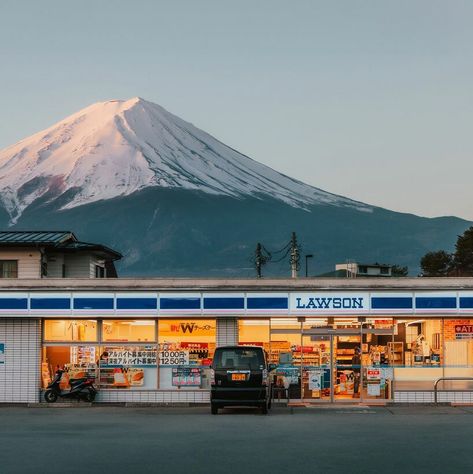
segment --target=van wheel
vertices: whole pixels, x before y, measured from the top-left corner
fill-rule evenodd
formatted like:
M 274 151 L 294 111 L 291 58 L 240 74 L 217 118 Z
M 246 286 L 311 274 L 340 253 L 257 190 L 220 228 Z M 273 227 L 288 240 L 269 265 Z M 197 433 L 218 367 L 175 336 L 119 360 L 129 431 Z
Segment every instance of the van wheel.
M 217 415 L 218 413 L 218 406 L 214 404 L 211 404 L 211 414 L 213 415 Z
M 263 415 L 267 415 L 268 413 L 268 406 L 266 402 L 264 402 L 261 407 L 261 412 Z

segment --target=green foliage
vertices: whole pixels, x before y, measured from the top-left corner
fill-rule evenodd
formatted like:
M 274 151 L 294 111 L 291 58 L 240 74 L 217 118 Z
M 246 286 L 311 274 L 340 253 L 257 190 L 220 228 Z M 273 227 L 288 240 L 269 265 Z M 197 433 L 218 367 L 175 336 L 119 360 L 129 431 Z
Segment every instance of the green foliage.
M 453 257 L 454 261 L 455 270 L 459 276 L 473 276 L 473 227 L 469 227 L 462 235 L 458 237 L 457 242 L 455 248 L 455 252 Z
M 393 265 L 391 269 L 391 273 L 393 277 L 407 277 L 408 275 L 408 267 L 406 266 Z
M 444 277 L 448 275 L 452 268 L 452 263 L 453 259 L 452 255 L 442 250 L 441 251 L 429 252 L 423 256 L 420 262 L 423 276 L 430 277 Z

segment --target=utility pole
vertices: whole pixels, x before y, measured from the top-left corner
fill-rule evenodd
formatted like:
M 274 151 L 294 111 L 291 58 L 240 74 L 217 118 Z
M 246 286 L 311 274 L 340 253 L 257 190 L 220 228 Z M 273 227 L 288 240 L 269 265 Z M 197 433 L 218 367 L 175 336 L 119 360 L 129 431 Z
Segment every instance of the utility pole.
M 306 254 L 305 257 L 305 276 L 308 277 L 308 260 L 311 258 L 313 258 L 313 254 Z
M 290 262 L 291 266 L 291 277 L 293 278 L 297 278 L 297 274 L 299 267 L 299 259 L 300 261 L 299 248 L 297 242 L 296 233 L 292 231 L 291 244 Z
M 257 278 L 261 278 L 262 276 L 261 272 L 261 268 L 264 262 L 263 261 L 263 257 L 261 249 L 261 243 L 258 242 L 257 245 L 255 253 L 255 265 L 257 274 Z

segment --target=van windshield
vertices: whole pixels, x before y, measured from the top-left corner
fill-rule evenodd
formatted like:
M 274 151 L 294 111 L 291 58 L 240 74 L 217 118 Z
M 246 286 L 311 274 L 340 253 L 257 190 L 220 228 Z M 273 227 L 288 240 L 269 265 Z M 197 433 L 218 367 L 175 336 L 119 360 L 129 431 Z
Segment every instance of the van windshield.
M 216 350 L 213 362 L 213 369 L 243 369 L 258 370 L 263 368 L 264 362 L 263 351 L 258 349 L 250 348 L 241 348 L 237 348 Z

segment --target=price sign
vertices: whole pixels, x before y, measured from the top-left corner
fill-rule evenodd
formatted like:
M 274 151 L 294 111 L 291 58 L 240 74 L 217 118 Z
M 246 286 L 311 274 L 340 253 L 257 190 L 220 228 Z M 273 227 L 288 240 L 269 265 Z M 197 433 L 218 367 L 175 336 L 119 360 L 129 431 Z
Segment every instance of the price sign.
M 189 351 L 181 350 L 163 350 L 159 352 L 159 365 L 189 365 Z

